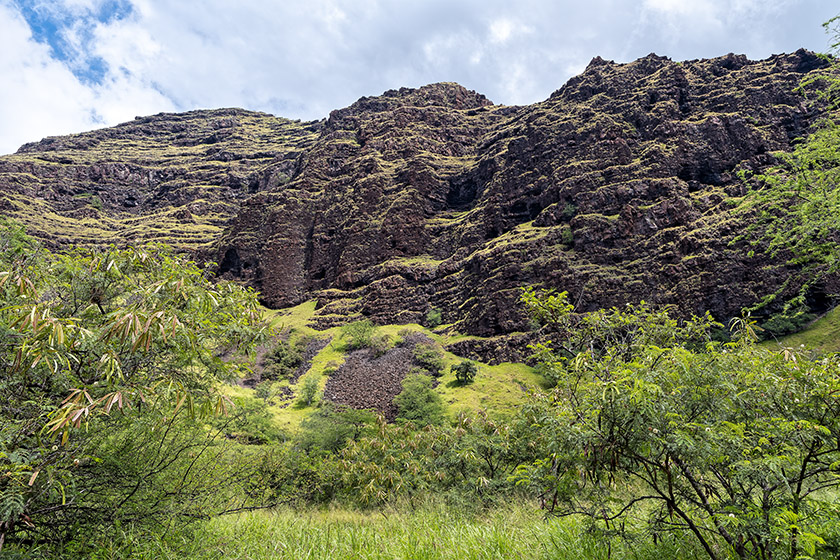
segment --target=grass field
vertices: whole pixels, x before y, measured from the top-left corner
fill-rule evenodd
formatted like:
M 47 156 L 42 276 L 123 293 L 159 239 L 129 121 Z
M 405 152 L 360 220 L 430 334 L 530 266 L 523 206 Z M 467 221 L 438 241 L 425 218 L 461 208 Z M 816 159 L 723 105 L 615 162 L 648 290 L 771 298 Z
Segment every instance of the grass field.
M 615 540 L 609 548 L 604 539 L 586 533 L 575 519 L 545 519 L 534 503 L 505 506 L 481 515 L 466 515 L 445 507 L 424 506 L 414 511 L 395 511 L 381 510 L 369 512 L 341 509 L 284 510 L 256 512 L 218 518 L 194 526 L 190 533 L 162 537 L 125 533 L 124 539 L 107 542 L 87 557 L 92 559 L 249 560 L 355 559 L 456 560 L 509 559 L 593 560 L 597 559 L 658 560 L 703 558 L 701 554 L 688 539 L 673 541 L 666 539 L 654 546 L 649 539 L 640 539 L 634 543 Z

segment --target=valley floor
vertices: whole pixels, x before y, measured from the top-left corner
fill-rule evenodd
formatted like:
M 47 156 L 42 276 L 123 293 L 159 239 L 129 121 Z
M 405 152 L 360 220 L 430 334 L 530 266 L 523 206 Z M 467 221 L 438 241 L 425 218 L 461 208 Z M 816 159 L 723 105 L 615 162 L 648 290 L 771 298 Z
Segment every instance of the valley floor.
M 216 518 L 196 525 L 187 533 L 165 536 L 136 534 L 126 530 L 121 540 L 97 544 L 92 551 L 90 542 L 66 549 L 67 557 L 78 557 L 79 552 L 92 559 L 250 560 L 274 559 L 401 559 L 412 560 L 521 559 L 584 560 L 607 559 L 658 560 L 703 558 L 690 539 L 675 542 L 661 541 L 654 546 L 649 539 L 642 539 L 637 543 L 615 541 L 610 549 L 603 539 L 587 534 L 583 525 L 574 519 L 545 519 L 536 504 L 506 505 L 478 515 L 467 514 L 450 507 L 423 506 L 417 509 L 359 511 L 344 509 L 319 509 L 262 511 Z

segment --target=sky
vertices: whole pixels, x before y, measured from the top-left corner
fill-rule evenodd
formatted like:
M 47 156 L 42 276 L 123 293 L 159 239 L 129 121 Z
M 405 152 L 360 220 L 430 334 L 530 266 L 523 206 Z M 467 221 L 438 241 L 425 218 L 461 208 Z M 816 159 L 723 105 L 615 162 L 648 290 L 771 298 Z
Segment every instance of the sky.
M 145 115 L 205 108 L 239 107 L 302 120 L 320 119 L 363 96 L 378 95 L 387 90 L 444 81 L 457 83 L 484 94 L 495 103 L 518 105 L 544 100 L 597 56 L 625 63 L 653 52 L 677 60 L 716 57 L 732 52 L 758 59 L 803 48 L 826 52 L 829 40 L 821 24 L 840 12 L 840 3 L 829 0 L 433 0 L 0 0 L 0 154 L 13 153 L 23 142 L 110 126 Z

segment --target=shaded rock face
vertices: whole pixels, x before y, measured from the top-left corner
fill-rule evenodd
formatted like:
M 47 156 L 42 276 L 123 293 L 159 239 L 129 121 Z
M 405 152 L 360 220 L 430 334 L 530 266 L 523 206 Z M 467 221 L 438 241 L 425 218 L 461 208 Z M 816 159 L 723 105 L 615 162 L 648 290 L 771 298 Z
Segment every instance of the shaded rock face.
M 528 324 L 517 302 L 520 286 L 533 284 L 565 290 L 584 309 L 642 300 L 675 305 L 682 315 L 710 310 L 722 320 L 779 287 L 788 275 L 783 260 L 773 261 L 742 243 L 729 244 L 750 220 L 748 215 L 732 213 L 732 199 L 743 194 L 738 169 L 764 170 L 775 161 L 770 152 L 790 149 L 792 139 L 804 135 L 817 114 L 794 90 L 804 75 L 826 64 L 811 53 L 802 51 L 755 62 L 737 55 L 678 63 L 654 54 L 625 65 L 597 59 L 544 102 L 524 107 L 501 107 L 456 84 L 437 84 L 364 98 L 317 123 L 297 123 L 262 114 L 230 110 L 154 116 L 110 129 L 23 146 L 18 154 L 0 159 L 0 211 L 20 216 L 47 216 L 26 221 L 36 235 L 57 243 L 159 238 L 199 250 L 199 256 L 219 263 L 218 274 L 254 284 L 269 307 L 289 306 L 314 297 L 319 301 L 316 324 L 327 327 L 359 314 L 387 323 L 418 322 L 434 307 L 465 333 L 492 335 L 525 330 Z
M 224 225 L 236 214 L 242 200 L 296 173 L 299 156 L 315 141 L 323 123 L 302 123 L 236 108 L 141 117 L 118 126 L 72 136 L 50 138 L 22 146 L 15 155 L 0 158 L 0 212 L 23 223 L 31 234 L 52 246 L 117 244 L 164 241 L 181 249 L 198 250 L 217 240 Z M 270 177 L 262 173 L 269 165 L 273 171 Z
M 652 55 L 626 65 L 596 60 L 543 103 L 519 108 L 492 106 L 482 97 L 450 84 L 388 93 L 333 113 L 293 181 L 248 200 L 221 240 L 220 256 L 234 249 L 249 269 L 237 275 L 257 284 L 268 304 L 281 307 L 317 296 L 322 324 L 329 325 L 349 313 L 360 313 L 382 322 L 420 322 L 431 307 L 443 310 L 444 320 L 469 333 L 492 335 L 528 328 L 517 301 L 520 285 L 535 284 L 569 291 L 583 309 L 644 300 L 675 305 L 683 315 L 711 310 L 719 319 L 730 318 L 778 287 L 787 275 L 782 261 L 772 262 L 759 252 L 750 259 L 745 243 L 729 244 L 750 218 L 731 213 L 731 199 L 744 193 L 737 169 L 762 170 L 775 161 L 769 152 L 789 149 L 791 140 L 806 133 L 814 115 L 794 89 L 806 73 L 824 64 L 811 53 L 801 51 L 755 63 L 741 56 L 678 63 Z

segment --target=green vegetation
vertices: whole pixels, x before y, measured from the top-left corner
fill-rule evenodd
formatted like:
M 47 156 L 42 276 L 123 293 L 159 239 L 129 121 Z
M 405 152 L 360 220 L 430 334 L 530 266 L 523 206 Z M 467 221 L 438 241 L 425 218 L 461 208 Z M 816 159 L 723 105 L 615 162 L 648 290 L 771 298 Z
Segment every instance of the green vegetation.
M 783 341 L 784 347 L 756 344 L 758 327 L 747 316 L 724 326 L 707 315 L 682 320 L 646 303 L 586 312 L 575 309 L 565 293 L 524 289 L 520 299 L 540 329 L 533 349 L 537 372 L 523 364 L 480 365 L 445 351 L 446 343 L 471 339 L 440 327 L 445 310 L 429 309 L 424 324 L 375 326 L 368 318 L 337 326 L 342 317 L 360 317 L 359 290 L 323 292 L 328 303 L 316 313 L 315 301 L 264 315 L 254 293 L 235 284 L 209 281 L 207 272 L 162 246 L 53 254 L 38 247 L 14 224 L 4 223 L 0 233 L 0 545 L 3 557 L 178 558 L 686 558 L 778 560 L 828 560 L 840 556 L 840 362 L 829 351 L 836 348 L 837 314 L 832 312 L 806 333 Z M 773 334 L 786 333 L 811 321 L 803 294 L 827 274 L 838 271 L 837 133 L 832 114 L 775 169 L 763 176 L 753 198 L 759 233 L 772 252 L 790 251 L 802 272 L 803 292 L 763 326 Z M 157 225 L 147 216 L 72 220 L 39 202 L 39 232 L 72 232 L 88 243 L 115 233 L 158 236 L 187 219 L 182 243 L 189 245 L 220 224 L 210 211 L 192 219 L 187 208 L 162 210 Z M 402 380 L 402 392 L 380 412 L 350 409 L 330 402 L 331 382 L 344 378 L 344 357 L 363 348 L 351 358 L 391 367 L 400 354 L 417 367 Z M 529 221 L 508 226 L 474 254 L 522 256 L 534 267 L 532 242 L 558 235 Z M 292 145 L 310 142 L 313 134 L 293 125 L 236 113 L 269 150 L 272 136 L 288 132 Z M 614 227 L 621 214 L 582 213 L 561 198 L 559 216 L 585 235 Z M 413 160 L 433 175 L 476 158 L 440 156 L 438 139 L 429 139 Z M 581 133 L 636 134 L 626 123 L 595 115 Z M 82 192 L 75 201 L 80 217 L 113 207 L 113 201 Z M 391 259 L 382 270 L 420 263 L 430 270 L 443 264 L 427 255 Z M 625 281 L 611 265 L 590 264 L 589 281 Z M 810 83 L 836 112 L 836 78 Z M 397 166 L 376 154 L 366 156 L 374 174 L 396 174 Z M 168 158 L 176 176 L 186 164 L 174 153 L 142 154 L 143 164 Z M 575 162 L 582 184 L 604 173 L 585 162 Z M 524 137 L 510 126 L 497 149 L 513 149 Z M 355 150 L 358 140 L 349 132 L 329 146 Z M 271 188 L 302 189 L 280 172 Z M 415 195 L 407 191 L 384 206 L 412 205 Z M 559 242 L 571 249 L 576 237 L 564 223 Z M 377 217 L 359 227 L 381 233 L 385 222 Z M 636 173 L 642 168 L 633 161 L 609 171 Z M 22 215 L 25 200 L 10 194 L 8 203 Z M 468 218 L 450 213 L 433 227 Z M 652 110 L 677 110 L 671 101 L 661 100 Z M 409 123 L 418 139 L 427 124 Z M 236 118 L 213 129 L 236 129 Z M 465 307 L 481 305 L 477 295 Z
M 503 506 L 485 517 L 432 504 L 418 508 L 387 510 L 381 513 L 339 509 L 297 509 L 281 508 L 275 511 L 247 513 L 204 521 L 187 534 L 164 536 L 127 532 L 125 541 L 103 543 L 99 558 L 194 560 L 248 559 L 253 560 L 297 560 L 301 558 L 347 560 L 389 560 L 395 558 L 438 560 L 525 558 L 537 560 L 599 560 L 607 557 L 640 560 L 693 560 L 703 557 L 684 539 L 663 541 L 655 546 L 646 543 L 609 545 L 597 536 L 583 531 L 576 519 L 544 519 L 533 503 Z M 67 558 L 79 558 L 78 550 L 89 550 L 80 543 L 67 551 Z
M 78 251 L 58 256 L 36 246 L 17 225 L 6 223 L 0 231 L 0 358 L 4 373 L 0 386 L 0 510 L 0 546 L 5 541 L 53 541 L 71 538 L 75 534 L 125 522 L 161 528 L 207 512 L 225 510 L 224 499 L 236 500 L 236 484 L 230 482 L 248 468 L 227 452 L 219 432 L 233 429 L 230 423 L 209 430 L 200 419 L 230 411 L 232 403 L 219 389 L 219 383 L 243 371 L 242 357 L 268 334 L 260 320 L 255 292 L 224 282 L 211 284 L 202 270 L 160 246 L 122 250 Z M 206 468 L 208 476 L 196 476 Z
M 681 322 L 643 306 L 575 314 L 564 294 L 526 292 L 522 298 L 553 334 L 555 341 L 536 346 L 537 354 L 557 383 L 551 394 L 536 399 L 525 414 L 540 435 L 541 458 L 517 469 L 521 482 L 540 487 L 552 510 L 559 515 L 586 515 L 607 534 L 615 534 L 619 527 L 636 526 L 637 535 L 691 534 L 710 558 L 789 558 L 830 556 L 837 534 L 837 506 L 840 423 L 840 367 L 832 360 L 813 361 L 789 351 L 777 353 L 756 347 L 754 325 L 746 320 L 732 322 L 733 343 L 713 343 L 709 335 L 715 324 L 708 316 Z
M 822 116 L 813 126 L 807 137 L 795 144 L 793 151 L 774 153 L 779 163 L 766 173 L 754 175 L 745 170 L 739 173 L 752 189 L 742 205 L 742 211 L 754 212 L 757 218 L 743 237 L 754 236 L 754 244 L 765 243 L 771 255 L 792 255 L 789 262 L 800 271 L 789 277 L 781 288 L 758 303 L 755 310 L 775 302 L 789 285 L 800 286 L 797 295 L 784 302 L 782 310 L 763 326 L 774 334 L 786 334 L 796 330 L 813 318 L 806 302 L 807 292 L 827 276 L 840 271 L 840 225 L 837 219 L 840 208 L 840 125 L 837 118 L 840 107 L 840 64 L 836 57 L 825 56 L 831 65 L 823 71 L 811 75 L 800 84 L 799 91 L 819 102 Z M 840 42 L 840 32 L 836 17 L 824 25 L 832 35 L 833 54 L 837 55 Z
M 442 313 L 440 309 L 432 308 L 434 309 L 430 309 L 426 316 L 426 323 L 428 327 L 434 329 L 442 324 Z
M 414 361 L 424 370 L 435 377 L 440 377 L 443 373 L 445 362 L 445 357 L 443 351 L 437 343 L 419 343 L 414 347 L 413 354 Z
M 452 372 L 455 376 L 456 379 L 460 384 L 465 385 L 474 381 L 478 372 L 478 368 L 475 363 L 469 360 L 462 360 L 459 364 L 451 366 Z
M 355 350 L 372 347 L 376 330 L 375 325 L 369 319 L 366 319 L 349 323 L 341 328 L 341 338 L 345 340 L 347 350 Z
M 264 369 L 263 378 L 268 379 L 280 379 L 290 377 L 302 363 L 300 344 L 293 344 L 287 341 L 280 340 L 266 355 L 264 359 Z
M 809 324 L 805 330 L 785 337 L 777 341 L 773 340 L 763 344 L 769 347 L 789 347 L 804 351 L 814 352 L 818 355 L 823 355 L 840 351 L 840 308 L 836 307 L 822 317 Z
M 299 392 L 298 403 L 303 406 L 312 406 L 313 404 L 318 398 L 320 383 L 320 376 L 316 374 L 308 374 L 300 379 L 298 394 Z
M 416 344 L 411 358 L 426 371 L 442 373 L 437 388 L 431 375 L 410 374 L 395 402 L 398 423 L 390 424 L 374 413 L 335 406 L 319 398 L 325 371 L 340 364 L 342 352 L 404 338 L 420 327 L 375 326 L 365 320 L 340 328 L 296 385 L 274 380 L 256 390 L 230 387 L 219 397 L 217 380 L 239 373 L 249 362 L 233 355 L 269 335 L 257 321 L 253 294 L 226 284 L 209 285 L 200 271 L 160 248 L 57 257 L 33 247 L 18 228 L 4 232 L 4 332 L 15 333 L 3 349 L 12 374 L 3 397 L 2 469 L 13 474 L 0 480 L 5 548 L 10 554 L 133 557 L 256 557 L 332 549 L 331 557 L 390 557 L 409 546 L 416 557 L 447 558 L 459 554 L 542 557 L 695 558 L 833 558 L 840 546 L 840 531 L 836 529 L 840 425 L 837 399 L 839 372 L 836 362 L 755 346 L 754 326 L 748 320 L 732 324 L 732 343 L 713 342 L 711 317 L 680 321 L 646 304 L 577 314 L 566 295 L 525 290 L 521 298 L 548 338 L 534 347 L 542 374 L 555 386 L 546 393 L 536 391 L 523 365 L 484 366 L 478 378 L 476 364 L 444 353 L 437 342 Z M 264 362 L 286 372 L 299 363 L 313 304 L 280 315 L 280 322 L 303 320 L 270 348 Z M 277 525 L 288 509 L 219 518 L 218 513 L 279 507 L 293 505 L 311 521 L 293 531 Z M 282 409 L 299 427 L 283 429 L 269 400 L 285 386 L 303 406 Z M 502 393 L 499 382 L 511 387 L 525 405 L 482 409 L 476 395 Z M 200 340 L 179 327 L 189 321 L 211 327 Z M 447 397 L 463 410 L 447 414 Z M 210 520 L 190 527 L 182 522 L 210 516 Z M 370 540 L 374 530 L 388 531 L 387 537 Z M 552 517 L 542 522 L 539 503 Z M 145 318 L 128 324 L 128 312 Z
M 403 391 L 393 399 L 399 410 L 398 420 L 415 423 L 420 426 L 424 426 L 432 424 L 441 424 L 444 419 L 444 405 L 440 396 L 433 391 L 433 381 L 430 376 L 419 373 L 414 373 L 407 376 L 402 383 Z

